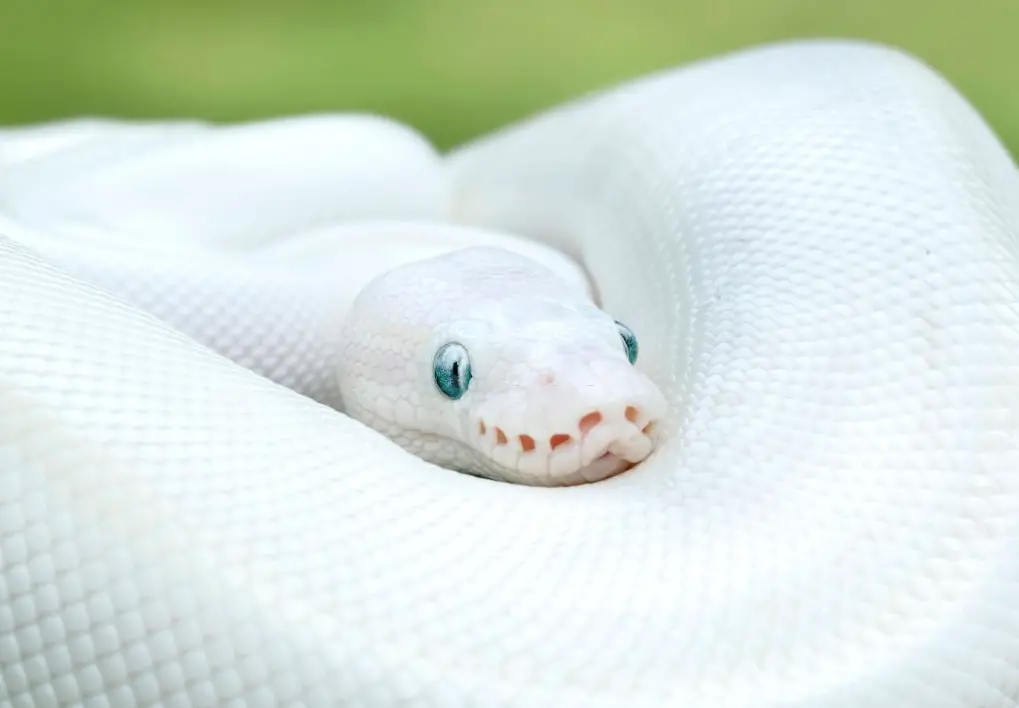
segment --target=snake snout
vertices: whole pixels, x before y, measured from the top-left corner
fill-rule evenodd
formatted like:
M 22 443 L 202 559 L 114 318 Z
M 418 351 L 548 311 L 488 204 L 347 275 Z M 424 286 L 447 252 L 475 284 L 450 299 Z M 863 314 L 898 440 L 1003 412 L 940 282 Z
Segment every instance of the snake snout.
M 533 431 L 521 433 L 508 432 L 505 427 L 480 420 L 476 428 L 478 440 L 494 461 L 515 471 L 515 481 L 548 485 L 567 485 L 598 481 L 627 470 L 647 457 L 654 448 L 655 428 L 664 408 L 654 398 L 643 404 L 633 402 L 588 409 L 569 424 L 551 427 L 552 432 L 543 434 Z
M 667 400 L 655 384 L 624 359 L 604 357 L 587 360 L 581 365 L 565 364 L 554 369 L 554 381 L 549 381 L 550 373 L 537 367 L 526 367 L 512 385 L 493 392 L 471 409 L 465 430 L 472 447 L 486 457 L 494 474 L 507 481 L 544 486 L 562 486 L 598 481 L 622 472 L 643 461 L 655 448 L 658 437 L 656 428 L 667 412 Z
M 619 409 L 613 409 L 609 412 L 593 411 L 582 418 L 579 427 L 581 433 L 580 456 L 581 467 L 574 475 L 587 482 L 598 481 L 628 469 L 646 458 L 654 448 L 655 428 L 661 415 L 651 406 L 641 406 L 630 403 Z

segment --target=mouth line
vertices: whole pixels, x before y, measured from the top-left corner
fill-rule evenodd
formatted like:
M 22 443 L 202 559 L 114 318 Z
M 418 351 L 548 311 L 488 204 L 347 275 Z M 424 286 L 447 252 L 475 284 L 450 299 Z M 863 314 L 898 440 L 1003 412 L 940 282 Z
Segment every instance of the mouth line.
M 569 487 L 582 486 L 603 481 L 628 471 L 637 466 L 640 462 L 632 462 L 607 450 L 596 458 L 568 474 L 551 477 L 542 476 L 533 478 L 528 481 L 510 479 L 500 472 L 484 471 L 465 469 L 457 470 L 469 476 L 514 484 L 561 487 Z M 520 472 L 515 470 L 515 475 Z
M 572 476 L 578 477 L 576 484 L 584 484 L 598 482 L 615 476 L 633 468 L 636 464 L 607 450 L 587 464 L 579 468 Z

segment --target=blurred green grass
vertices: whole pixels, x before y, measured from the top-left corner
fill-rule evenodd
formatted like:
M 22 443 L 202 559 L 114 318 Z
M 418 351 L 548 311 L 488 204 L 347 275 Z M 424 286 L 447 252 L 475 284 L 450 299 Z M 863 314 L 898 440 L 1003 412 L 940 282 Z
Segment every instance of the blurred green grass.
M 830 0 L 515 0 L 296 0 L 286 3 L 263 0 L 0 0 L 0 123 L 22 123 L 79 115 L 106 115 L 139 118 L 190 116 L 225 121 L 316 111 L 373 111 L 410 123 L 445 148 L 563 100 L 651 71 L 751 45 L 794 37 L 859 37 L 887 43 L 909 50 L 939 70 L 973 102 L 1015 153 L 1019 153 L 1019 92 L 1015 76 L 1019 63 L 1019 0 L 857 0 L 840 4 Z

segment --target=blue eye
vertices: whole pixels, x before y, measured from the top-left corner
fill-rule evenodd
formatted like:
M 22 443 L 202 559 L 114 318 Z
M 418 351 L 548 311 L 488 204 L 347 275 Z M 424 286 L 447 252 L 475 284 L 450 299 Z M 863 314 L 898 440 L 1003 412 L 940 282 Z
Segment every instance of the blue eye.
M 437 352 L 433 361 L 433 371 L 435 383 L 443 395 L 453 400 L 457 400 L 464 395 L 469 387 L 472 377 L 469 355 L 465 347 L 457 342 L 444 344 Z
M 617 321 L 615 321 L 624 345 L 628 360 L 632 365 L 636 362 L 638 355 L 638 342 L 633 332 L 625 325 Z

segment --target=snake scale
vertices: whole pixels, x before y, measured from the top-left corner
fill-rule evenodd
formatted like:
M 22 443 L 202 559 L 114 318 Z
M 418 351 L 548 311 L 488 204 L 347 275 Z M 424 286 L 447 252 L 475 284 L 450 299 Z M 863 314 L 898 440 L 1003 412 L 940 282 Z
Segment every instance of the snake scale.
M 73 122 L 0 131 L 0 685 L 0 706 L 708 707 L 996 707 L 1019 705 L 1019 179 L 1010 156 L 979 114 L 936 72 L 897 50 L 858 42 L 806 41 L 759 47 L 651 75 L 571 102 L 441 155 L 409 128 L 377 117 L 323 115 L 214 128 L 200 123 Z M 418 417 L 385 377 L 351 395 L 331 362 L 341 348 L 373 368 L 415 376 L 442 362 L 450 392 L 514 380 L 508 394 L 553 379 L 571 392 L 530 408 L 516 398 L 502 408 L 522 449 L 539 447 L 605 400 L 635 466 L 592 484 L 514 484 L 456 472 L 421 458 L 433 452 L 327 405 L 344 394 L 405 420 L 446 420 L 430 437 L 481 430 L 453 396 Z M 471 288 L 433 280 L 428 258 L 464 257 L 462 272 L 495 253 L 502 247 L 537 264 L 474 280 Z M 445 316 L 476 323 L 456 333 L 476 344 L 438 356 L 415 307 L 442 290 Z M 537 326 L 561 299 L 588 324 L 561 338 Z M 355 298 L 388 272 L 415 273 L 361 311 Z M 654 448 L 636 438 L 654 417 Z M 623 414 L 630 396 L 643 395 L 640 412 Z

